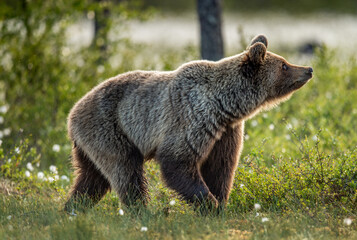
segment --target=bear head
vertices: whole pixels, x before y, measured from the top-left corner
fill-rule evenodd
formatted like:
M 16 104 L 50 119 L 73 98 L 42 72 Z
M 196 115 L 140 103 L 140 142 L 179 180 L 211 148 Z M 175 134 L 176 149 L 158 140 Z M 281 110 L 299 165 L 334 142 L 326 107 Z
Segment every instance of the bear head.
M 253 82 L 254 80 L 258 86 L 265 88 L 264 91 L 267 95 L 266 100 L 268 102 L 273 102 L 277 100 L 282 100 L 290 96 L 297 90 L 307 83 L 312 77 L 313 68 L 309 67 L 299 66 L 289 63 L 282 57 L 267 50 L 268 43 L 267 38 L 263 35 L 257 35 L 251 42 L 247 49 L 247 54 L 249 63 L 255 71 Z

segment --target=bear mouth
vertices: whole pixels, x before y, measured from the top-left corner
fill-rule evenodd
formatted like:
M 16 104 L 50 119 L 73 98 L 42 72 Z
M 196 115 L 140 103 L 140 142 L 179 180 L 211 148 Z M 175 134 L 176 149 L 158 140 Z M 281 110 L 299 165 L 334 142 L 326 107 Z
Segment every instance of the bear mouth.
M 307 76 L 294 82 L 292 85 L 293 88 L 298 89 L 305 85 L 312 77 L 312 73 L 308 73 L 310 74 L 306 74 Z

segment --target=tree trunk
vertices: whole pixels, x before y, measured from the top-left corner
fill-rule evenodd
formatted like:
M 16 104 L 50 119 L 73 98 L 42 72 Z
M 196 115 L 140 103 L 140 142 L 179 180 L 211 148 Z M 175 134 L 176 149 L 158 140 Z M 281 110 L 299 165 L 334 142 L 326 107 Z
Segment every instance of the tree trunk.
M 221 0 L 197 0 L 197 9 L 200 23 L 201 49 L 201 59 L 211 60 L 215 61 L 221 59 L 224 55 L 222 34 L 221 27 Z
M 107 43 L 109 27 L 110 10 L 108 6 L 108 1 L 102 0 L 96 0 L 94 1 L 98 4 L 95 11 L 94 26 L 94 33 L 93 46 L 100 49 L 100 55 L 99 62 L 105 61 L 107 58 Z

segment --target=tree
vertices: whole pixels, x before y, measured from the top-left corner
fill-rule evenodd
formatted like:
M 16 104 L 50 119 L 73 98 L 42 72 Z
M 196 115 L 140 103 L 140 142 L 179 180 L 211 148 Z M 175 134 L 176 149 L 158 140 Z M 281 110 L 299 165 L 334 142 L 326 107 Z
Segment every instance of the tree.
M 197 0 L 197 9 L 199 18 L 200 26 L 200 32 L 201 40 L 200 38 L 201 50 L 201 58 L 215 61 L 223 58 L 224 54 L 223 45 L 223 41 L 221 27 L 221 0 Z

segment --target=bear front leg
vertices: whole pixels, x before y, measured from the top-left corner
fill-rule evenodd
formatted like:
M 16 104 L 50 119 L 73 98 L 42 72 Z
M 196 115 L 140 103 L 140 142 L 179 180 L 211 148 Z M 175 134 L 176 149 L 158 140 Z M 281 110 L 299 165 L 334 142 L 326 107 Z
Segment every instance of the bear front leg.
M 194 204 L 195 207 L 199 207 L 202 213 L 204 213 L 208 210 L 212 209 L 216 209 L 218 206 L 218 201 L 209 190 L 209 189 L 203 180 L 198 169 L 197 164 L 197 160 L 192 156 L 188 154 L 184 154 L 177 156 L 174 154 L 170 154 L 169 151 L 163 151 L 157 155 L 157 159 L 159 160 L 164 181 L 166 182 L 167 186 L 178 192 L 187 202 Z
M 210 191 L 217 199 L 219 201 L 220 207 L 224 207 L 228 200 L 232 185 L 233 185 L 235 171 L 238 164 L 239 156 L 241 152 L 243 145 L 244 126 L 244 122 L 243 122 L 233 128 L 231 127 L 227 128 L 223 134 L 220 140 L 217 141 L 205 162 L 202 165 L 200 170 L 203 178 L 208 187 Z

